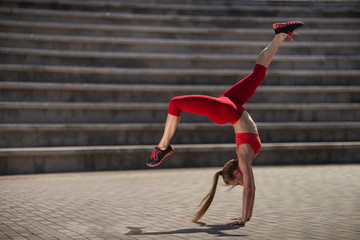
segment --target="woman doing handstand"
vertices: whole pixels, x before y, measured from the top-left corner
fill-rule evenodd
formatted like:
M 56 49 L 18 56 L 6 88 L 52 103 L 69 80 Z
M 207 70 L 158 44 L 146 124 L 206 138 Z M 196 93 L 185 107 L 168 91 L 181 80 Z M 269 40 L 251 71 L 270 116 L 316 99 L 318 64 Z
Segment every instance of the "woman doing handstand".
M 180 115 L 182 111 L 208 116 L 210 120 L 218 124 L 232 123 L 234 128 L 236 139 L 237 149 L 236 147 L 237 158 L 229 161 L 224 165 L 223 169 L 214 175 L 212 189 L 202 201 L 200 210 L 194 215 L 191 221 L 196 222 L 203 216 L 209 207 L 214 197 L 219 176 L 221 175 L 225 184 L 234 186 L 239 185 L 243 186 L 243 193 L 242 216 L 232 219 L 235 220 L 227 225 L 243 225 L 251 219 L 254 204 L 255 192 L 255 186 L 252 168 L 252 161 L 260 151 L 261 143 L 256 125 L 249 114 L 243 107 L 243 106 L 250 98 L 263 80 L 267 69 L 280 45 L 288 35 L 293 43 L 291 36 L 295 30 L 304 24 L 301 22 L 288 22 L 273 24 L 275 34 L 274 38 L 270 43 L 259 55 L 255 66 L 253 72 L 226 91 L 218 98 L 200 95 L 191 95 L 174 97 L 169 104 L 168 113 L 164 131 L 162 138 L 147 162 L 148 167 L 154 167 L 160 164 L 164 159 L 172 154 L 174 150 L 170 145 L 170 141 L 175 132 L 180 120 Z

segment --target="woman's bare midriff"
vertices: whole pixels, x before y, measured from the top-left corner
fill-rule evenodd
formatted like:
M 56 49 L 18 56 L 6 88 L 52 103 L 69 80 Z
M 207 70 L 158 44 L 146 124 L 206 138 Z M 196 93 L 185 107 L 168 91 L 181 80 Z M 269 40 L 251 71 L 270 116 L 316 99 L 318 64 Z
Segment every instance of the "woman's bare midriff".
M 239 120 L 234 124 L 233 124 L 235 132 L 236 133 L 258 133 L 257 127 L 255 123 L 248 112 L 247 111 L 243 111 L 243 113 Z

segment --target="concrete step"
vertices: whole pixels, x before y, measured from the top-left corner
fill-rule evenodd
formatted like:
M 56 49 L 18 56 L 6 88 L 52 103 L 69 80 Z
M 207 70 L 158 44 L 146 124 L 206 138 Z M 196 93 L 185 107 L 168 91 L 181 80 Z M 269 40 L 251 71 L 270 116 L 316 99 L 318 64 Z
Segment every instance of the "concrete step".
M 47 50 L 39 49 L 15 48 L 0 48 L 0 63 L 15 64 L 22 64 L 68 66 L 83 66 L 129 68 L 150 68 L 191 69 L 195 68 L 206 69 L 234 69 L 247 68 L 252 69 L 257 59 L 258 55 L 248 55 L 192 54 L 176 54 L 154 53 L 126 53 L 118 52 L 118 53 L 87 51 Z M 271 64 L 271 69 L 333 69 L 360 69 L 360 56 L 322 56 L 276 56 Z
M 311 7 L 334 8 L 351 7 L 355 7 L 359 6 L 359 2 L 352 0 L 332 0 L 328 1 L 320 0 L 312 0 L 314 1 L 304 0 L 295 1 L 289 0 L 223 0 L 185 0 L 187 1 L 179 0 L 113 0 L 107 0 L 99 2 L 98 0 L 74 0 L 70 2 L 75 5 L 79 5 L 79 1 L 83 5 L 89 3 L 88 5 L 92 6 L 94 2 L 98 5 L 108 5 L 113 6 L 120 3 L 135 4 L 147 4 L 170 5 L 200 6 L 219 6 L 223 7 L 242 6 L 265 6 L 282 7 L 286 6 L 297 7 Z M 13 4 L 17 4 L 23 7 L 33 6 L 31 5 L 25 5 L 30 3 L 33 4 L 40 4 L 45 5 L 49 4 L 49 0 L 18 0 L 10 2 Z M 57 1 L 58 4 L 69 4 L 69 1 L 65 1 Z
M 0 115 L 1 123 L 132 123 L 136 122 L 141 123 L 149 123 L 164 122 L 167 114 L 168 103 L 52 103 L 22 102 L 0 102 Z M 300 122 L 304 121 L 317 122 L 334 122 L 357 121 L 360 117 L 360 104 L 356 103 L 350 104 L 284 104 L 262 103 L 260 104 L 250 103 L 244 106 L 249 111 L 255 121 L 270 122 Z M 182 122 L 210 122 L 206 116 L 182 113 Z
M 131 52 L 174 53 L 187 53 L 198 54 L 202 53 L 221 54 L 255 54 L 261 52 L 271 39 L 270 37 L 268 41 L 228 41 L 206 40 L 181 40 L 159 39 L 128 38 L 106 37 L 68 36 L 33 34 L 7 33 L 1 32 L 0 37 L 1 47 L 15 47 L 47 49 L 87 51 Z M 283 44 L 277 55 L 327 55 L 353 55 L 360 50 L 360 43 L 356 42 L 307 42 L 301 41 L 299 35 L 295 45 L 291 45 L 288 40 Z
M 7 64 L 0 64 L 0 78 L 8 81 L 41 82 L 50 82 L 93 83 L 106 83 L 129 84 L 186 84 L 203 85 L 209 84 L 214 85 L 228 83 L 232 85 L 244 77 L 251 73 L 252 69 L 243 70 L 227 69 L 178 69 L 118 68 L 57 66 L 33 65 Z M 360 70 L 303 70 L 273 69 L 269 68 L 267 72 L 266 79 L 262 85 L 359 85 Z
M 121 0 L 122 2 L 143 3 L 148 3 L 150 2 L 160 4 L 175 4 L 198 5 L 226 6 L 230 7 L 231 6 L 244 6 L 242 5 L 251 6 L 273 6 L 282 7 L 286 6 L 288 7 L 292 6 L 294 7 L 298 6 L 305 7 L 320 7 L 327 8 L 356 7 L 360 6 L 358 2 L 353 0 L 333 0 L 329 1 L 319 0 L 312 1 L 306 0 L 293 1 L 291 0 L 210 0 L 212 1 L 206 0 L 188 0 L 185 2 L 182 0 L 155 0 L 157 1 L 149 0 Z M 84 0 L 87 1 L 98 1 L 96 0 Z
M 209 0 L 173 0 L 121 0 L 121 2 L 126 3 L 134 3 L 141 4 L 145 3 L 170 4 L 180 4 L 200 6 L 204 5 L 219 6 L 255 6 L 275 6 L 280 7 L 287 6 L 316 7 L 330 8 L 349 7 L 355 7 L 359 6 L 359 2 L 352 0 L 333 0 L 329 1 L 319 0 L 301 0 L 297 1 L 287 0 Z M 97 0 L 79 0 L 82 1 L 99 1 Z M 117 0 L 106 0 L 106 2 L 112 2 Z
M 190 0 L 185 1 L 181 0 L 117 0 L 106 0 L 102 1 L 102 5 L 107 5 L 111 4 L 111 6 L 118 3 L 147 4 L 174 5 L 197 6 L 201 6 L 205 5 L 212 6 L 225 6 L 229 7 L 234 6 L 275 6 L 279 7 L 284 6 L 290 6 L 294 7 L 298 6 L 305 7 L 318 7 L 329 8 L 350 7 L 354 7 L 359 6 L 359 2 L 352 0 L 333 0 L 329 1 L 317 0 L 313 1 L 305 0 L 296 1 L 288 0 L 245 0 Z M 49 4 L 48 0 L 18 0 L 14 1 L 11 1 L 12 4 L 16 4 L 21 7 L 29 7 L 33 4 L 44 5 Z M 87 3 L 91 6 L 99 1 L 95 0 L 72 0 L 73 4 L 78 5 L 77 2 L 81 2 L 83 5 Z M 56 1 L 60 4 L 68 4 L 69 1 Z
M 160 14 L 185 15 L 224 16 L 272 16 L 283 17 L 306 16 L 329 17 L 359 17 L 360 9 L 352 7 L 330 8 L 318 7 L 314 6 L 310 8 L 308 7 L 295 6 L 290 7 L 264 6 L 220 6 L 202 5 L 202 6 L 178 4 L 137 3 L 123 2 L 101 2 L 103 1 L 96 2 L 92 1 L 88 2 L 79 1 L 61 0 L 54 2 L 50 0 L 1 0 L 0 6 L 5 7 L 30 8 L 41 9 L 88 11 L 103 11 L 112 12 L 135 13 Z
M 190 85 L 153 85 L 145 84 L 141 85 L 127 84 L 86 84 L 64 83 L 48 83 L 26 82 L 0 82 L 0 101 L 45 102 L 140 102 L 168 102 L 173 96 L 196 94 L 214 96 L 219 96 L 229 88 L 229 85 L 206 85 L 202 86 Z M 260 85 L 254 95 L 249 101 L 251 103 L 263 102 L 270 103 L 282 103 L 285 101 L 288 103 L 360 103 L 360 86 L 266 86 Z
M 97 24 L 53 23 L 49 22 L 9 20 L 5 20 L 0 23 L 1 32 L 41 34 L 45 34 L 83 36 L 107 36 L 114 37 L 147 38 L 178 39 L 198 39 L 221 40 L 236 40 L 240 41 L 251 40 L 268 40 L 273 36 L 274 32 L 270 25 L 265 28 L 229 28 L 199 27 L 175 27 L 153 26 L 140 26 Z M 334 29 L 306 29 L 301 31 L 301 41 L 350 41 L 354 42 L 360 40 L 360 31 L 352 29 L 337 29 L 335 32 Z
M 127 124 L 0 124 L 1 137 L 0 148 L 72 146 L 93 146 L 116 145 L 156 145 L 161 138 L 164 127 L 164 123 L 141 124 L 137 123 L 129 123 Z M 257 124 L 262 143 L 297 142 L 333 142 L 360 141 L 360 122 L 323 122 L 319 123 L 309 122 L 259 122 Z M 234 132 L 232 125 L 218 125 L 211 123 L 181 123 L 176 133 L 172 139 L 171 144 L 210 144 L 235 143 Z
M 153 145 L 136 145 L 134 146 L 100 146 L 41 148 L 6 148 L 0 149 L 0 174 L 15 174 L 38 173 L 111 170 L 147 169 L 145 163 L 153 149 Z M 253 165 L 305 164 L 356 163 L 360 163 L 360 142 L 345 142 L 323 143 L 309 142 L 311 143 L 281 143 L 263 144 L 261 153 L 253 160 Z M 201 144 L 197 145 L 174 145 L 175 149 L 175 153 L 161 164 L 158 168 L 181 167 L 221 167 L 228 160 L 236 157 L 235 148 L 235 144 Z
M 153 14 L 142 14 L 110 12 L 95 12 L 73 11 L 65 11 L 41 9 L 9 8 L 0 6 L 0 18 L 6 20 L 38 21 L 62 23 L 80 23 L 115 24 L 118 26 L 129 26 L 133 25 L 138 26 L 185 27 L 195 27 L 202 28 L 206 27 L 233 28 L 247 28 L 251 29 L 255 27 L 258 28 L 271 29 L 273 23 L 285 21 L 283 16 L 278 17 L 273 15 L 251 16 L 235 15 L 237 16 L 205 16 L 197 15 L 191 16 L 175 15 Z M 324 18 L 317 16 L 310 17 L 306 16 L 297 17 L 293 15 L 290 20 L 301 20 L 306 24 L 302 31 L 306 29 L 350 29 L 357 30 L 360 26 L 360 19 L 348 16 L 337 18 L 335 22 L 333 17 L 329 18 Z
M 214 16 L 271 16 L 284 17 L 305 16 L 328 17 L 333 17 L 337 18 L 342 17 L 358 17 L 360 14 L 360 10 L 355 7 L 349 7 L 327 8 L 314 6 L 310 8 L 310 7 L 295 6 L 290 7 L 266 6 L 219 6 L 203 5 L 199 6 L 195 5 L 173 4 L 141 3 L 141 4 L 129 2 L 105 2 L 101 1 L 97 2 L 92 1 L 86 2 L 80 1 L 60 0 L 55 2 L 50 0 L 46 1 L 42 0 L 1 0 L 0 6 L 5 7 L 30 8 L 39 9 L 67 10 L 84 11 L 102 11 L 111 12 L 134 13 L 183 15 L 187 15 L 191 16 L 195 15 Z

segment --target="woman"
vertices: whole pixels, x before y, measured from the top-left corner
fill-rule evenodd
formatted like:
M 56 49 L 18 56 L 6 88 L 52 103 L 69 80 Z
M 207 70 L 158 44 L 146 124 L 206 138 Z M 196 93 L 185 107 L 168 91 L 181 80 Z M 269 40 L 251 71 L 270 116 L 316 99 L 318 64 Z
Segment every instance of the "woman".
M 221 175 L 225 184 L 234 186 L 239 185 L 243 186 L 243 197 L 242 216 L 232 219 L 235 220 L 227 225 L 244 225 L 251 217 L 254 204 L 255 192 L 255 186 L 252 168 L 252 161 L 260 151 L 261 143 L 256 125 L 247 111 L 242 107 L 250 98 L 263 80 L 267 69 L 280 45 L 285 39 L 288 36 L 293 44 L 291 35 L 296 32 L 295 30 L 304 24 L 301 22 L 289 22 L 273 24 L 275 34 L 274 38 L 270 43 L 259 55 L 256 64 L 252 73 L 233 86 L 217 98 L 200 95 L 191 95 L 175 97 L 170 101 L 169 105 L 168 114 L 162 139 L 156 147 L 147 163 L 148 167 L 154 167 L 160 164 L 164 159 L 172 154 L 174 150 L 170 145 L 170 141 L 179 123 L 181 111 L 209 116 L 210 120 L 218 124 L 232 123 L 235 131 L 237 148 L 237 159 L 231 160 L 224 165 L 223 169 L 214 175 L 212 188 L 208 195 L 201 202 L 201 208 L 194 216 L 191 221 L 196 222 L 203 216 L 209 207 L 214 197 L 219 176 Z

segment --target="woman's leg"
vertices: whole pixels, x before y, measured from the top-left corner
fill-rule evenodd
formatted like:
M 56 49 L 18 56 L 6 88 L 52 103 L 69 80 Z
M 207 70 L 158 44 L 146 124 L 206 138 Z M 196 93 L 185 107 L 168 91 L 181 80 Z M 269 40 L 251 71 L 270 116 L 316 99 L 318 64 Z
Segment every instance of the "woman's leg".
M 267 68 L 270 64 L 274 56 L 281 44 L 285 39 L 287 36 L 287 34 L 283 33 L 278 33 L 280 34 L 276 34 L 274 38 L 265 49 L 261 51 L 258 57 L 256 64 L 259 64 Z
M 164 159 L 172 154 L 175 150 L 170 145 L 170 141 L 174 134 L 176 130 L 180 120 L 180 115 L 182 111 L 190 112 L 191 113 L 205 115 L 214 120 L 223 121 L 222 116 L 227 117 L 228 114 L 220 114 L 228 109 L 226 103 L 223 99 L 215 98 L 207 96 L 199 95 L 189 95 L 185 96 L 174 97 L 170 102 L 169 105 L 168 113 L 163 135 L 158 145 L 152 153 L 146 164 L 150 167 L 154 167 L 159 165 Z M 217 114 L 221 117 L 216 118 Z
M 168 113 L 166 121 L 163 135 L 158 145 L 158 147 L 162 150 L 166 150 L 168 147 L 170 143 L 170 141 L 174 134 L 176 130 L 180 120 L 180 116 L 176 116 L 169 114 Z
M 163 135 L 163 136 L 158 145 L 158 147 L 162 150 L 166 149 L 169 145 L 171 139 L 175 132 L 180 120 L 180 115 L 182 111 L 200 115 L 204 115 L 214 122 L 220 124 L 224 123 L 229 122 L 229 115 L 225 114 L 227 109 L 227 103 L 222 99 L 201 95 L 188 95 L 184 96 L 179 96 L 175 97 L 170 101 L 169 105 L 168 114 Z
M 240 81 L 225 92 L 221 95 L 228 97 L 233 101 L 238 103 L 241 105 L 245 104 L 252 96 L 265 77 L 266 71 L 272 60 L 274 56 L 281 44 L 288 35 L 284 33 L 280 33 L 275 35 L 274 39 L 270 42 L 266 48 L 260 52 L 254 69 L 252 73 Z
M 155 167 L 159 165 L 166 157 L 168 157 L 173 154 L 174 150 L 174 148 L 170 145 L 170 141 L 176 130 L 180 120 L 180 116 L 176 116 L 169 114 L 168 114 L 163 135 L 161 140 L 158 145 L 153 151 L 150 157 L 146 163 L 147 166 L 151 167 Z

